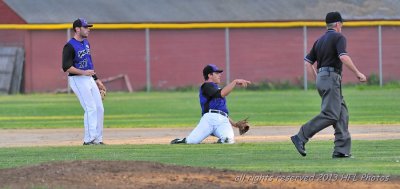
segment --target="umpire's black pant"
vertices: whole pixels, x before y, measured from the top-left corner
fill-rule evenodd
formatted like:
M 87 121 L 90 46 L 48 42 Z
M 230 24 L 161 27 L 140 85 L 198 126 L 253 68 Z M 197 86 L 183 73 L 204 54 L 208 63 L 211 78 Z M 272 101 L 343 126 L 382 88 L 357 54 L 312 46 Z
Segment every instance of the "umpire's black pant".
M 322 99 L 321 108 L 321 113 L 303 125 L 300 130 L 298 134 L 299 138 L 305 143 L 312 137 L 317 133 L 323 129 L 331 125 L 334 127 L 335 131 L 335 142 L 334 152 L 339 152 L 345 154 L 350 154 L 351 146 L 351 138 L 350 134 L 348 130 L 348 119 L 349 121 L 348 111 L 345 102 L 341 93 L 341 75 L 334 72 L 322 71 L 317 74 L 316 86 L 320 95 Z

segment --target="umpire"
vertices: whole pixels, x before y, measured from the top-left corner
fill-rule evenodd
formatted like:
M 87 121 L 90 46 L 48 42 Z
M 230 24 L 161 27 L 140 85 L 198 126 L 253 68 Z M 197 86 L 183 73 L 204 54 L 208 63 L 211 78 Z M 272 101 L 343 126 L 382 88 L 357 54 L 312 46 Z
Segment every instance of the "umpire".
M 332 125 L 335 130 L 335 145 L 332 158 L 347 158 L 351 157 L 351 138 L 348 129 L 348 119 L 349 121 L 348 111 L 342 95 L 341 86 L 342 63 L 356 75 L 360 82 L 366 82 L 366 77 L 356 67 L 347 53 L 346 48 L 346 39 L 341 33 L 341 29 L 343 25 L 343 20 L 339 12 L 329 12 L 326 16 L 327 31 L 314 44 L 311 50 L 303 60 L 308 70 L 316 80 L 316 87 L 322 99 L 321 108 L 321 113 L 303 125 L 297 135 L 292 136 L 291 139 L 297 150 L 302 156 L 306 156 L 305 143 L 317 133 L 328 126 Z M 317 67 L 318 73 L 312 65 L 317 61 Z

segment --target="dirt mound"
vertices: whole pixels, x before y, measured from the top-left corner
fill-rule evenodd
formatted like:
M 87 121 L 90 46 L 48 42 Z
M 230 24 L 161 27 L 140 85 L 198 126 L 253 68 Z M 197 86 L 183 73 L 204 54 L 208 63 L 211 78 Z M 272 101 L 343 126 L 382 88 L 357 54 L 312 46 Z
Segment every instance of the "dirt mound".
M 47 163 L 34 166 L 0 170 L 0 188 L 102 188 L 106 189 L 115 188 L 172 188 L 176 189 L 183 188 L 372 188 L 400 188 L 400 178 L 390 178 L 386 181 L 382 181 L 374 180 L 374 182 L 362 181 L 358 182 L 346 181 L 317 181 L 318 175 L 312 179 L 312 175 L 280 174 L 276 173 L 272 174 L 266 173 L 244 172 L 206 168 L 168 165 L 152 162 L 130 161 L 73 161 L 69 162 L 63 162 Z

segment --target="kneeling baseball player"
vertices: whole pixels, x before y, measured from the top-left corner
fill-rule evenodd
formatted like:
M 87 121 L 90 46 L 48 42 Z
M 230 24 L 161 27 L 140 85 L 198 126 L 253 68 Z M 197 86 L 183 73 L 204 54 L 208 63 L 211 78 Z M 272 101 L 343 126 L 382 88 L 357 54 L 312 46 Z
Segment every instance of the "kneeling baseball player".
M 193 144 L 199 144 L 206 138 L 211 135 L 217 137 L 218 139 L 217 143 L 227 143 L 231 144 L 234 143 L 234 133 L 232 127 L 238 127 L 241 135 L 249 130 L 249 126 L 247 124 L 247 120 L 243 120 L 235 123 L 229 118 L 229 112 L 226 103 L 226 98 L 235 87 L 237 85 L 245 87 L 252 82 L 242 79 L 236 79 L 223 88 L 221 89 L 218 85 L 221 81 L 221 74 L 224 70 L 219 69 L 216 65 L 210 64 L 203 69 L 203 74 L 205 81 L 201 86 L 199 92 L 199 98 L 202 111 L 202 117 L 197 126 L 186 138 L 180 139 L 178 138 L 171 141 L 171 144 L 178 144 L 182 143 Z

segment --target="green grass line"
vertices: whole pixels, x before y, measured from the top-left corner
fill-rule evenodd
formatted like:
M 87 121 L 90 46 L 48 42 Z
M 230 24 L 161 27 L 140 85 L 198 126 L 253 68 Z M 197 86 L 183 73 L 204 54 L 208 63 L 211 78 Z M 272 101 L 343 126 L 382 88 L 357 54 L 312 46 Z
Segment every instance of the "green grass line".
M 110 145 L 102 146 L 26 147 L 0 148 L 0 169 L 18 167 L 38 164 L 46 162 L 51 162 L 81 160 L 129 160 L 152 161 L 175 165 L 202 167 L 214 167 L 220 169 L 224 169 L 245 171 L 266 172 L 329 173 L 362 173 L 386 175 L 400 175 L 400 140 L 385 140 L 381 141 L 353 141 L 352 153 L 356 157 L 352 159 L 332 159 L 331 156 L 333 146 L 332 141 L 312 141 L 307 144 L 308 155 L 305 157 L 301 157 L 290 142 L 246 143 L 242 143 L 230 145 L 212 144 L 188 145 Z
M 201 115 L 197 92 L 193 91 L 186 92 L 154 92 L 148 93 L 144 92 L 126 93 L 109 93 L 104 103 L 105 111 L 105 128 L 175 127 L 194 127 L 198 122 Z M 315 90 L 304 91 L 300 90 L 270 91 L 256 91 L 236 90 L 227 97 L 231 117 L 236 120 L 249 116 L 252 125 L 301 125 L 319 113 L 320 107 L 320 98 Z M 83 124 L 83 110 L 74 94 L 34 94 L 26 95 L 0 96 L 0 129 L 5 128 L 81 128 Z M 400 124 L 400 88 L 352 87 L 346 87 L 343 92 L 349 109 L 350 117 L 350 124 Z

